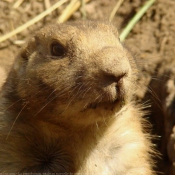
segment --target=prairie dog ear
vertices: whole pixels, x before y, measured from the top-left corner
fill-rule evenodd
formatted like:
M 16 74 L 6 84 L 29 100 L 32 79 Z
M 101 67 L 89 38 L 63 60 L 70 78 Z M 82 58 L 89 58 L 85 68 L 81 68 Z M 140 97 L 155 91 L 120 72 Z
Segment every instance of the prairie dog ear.
M 18 73 L 18 71 L 24 69 L 22 68 L 26 67 L 27 64 L 29 59 L 30 59 L 31 54 L 36 50 L 37 44 L 37 39 L 36 37 L 32 37 L 21 50 L 17 56 L 14 63 L 14 71 L 15 69 Z
M 28 60 L 31 54 L 33 53 L 34 49 L 36 49 L 37 45 L 36 41 L 37 43 L 37 37 L 32 37 L 24 47 L 19 54 L 19 57 L 20 55 L 21 59 L 26 60 Z

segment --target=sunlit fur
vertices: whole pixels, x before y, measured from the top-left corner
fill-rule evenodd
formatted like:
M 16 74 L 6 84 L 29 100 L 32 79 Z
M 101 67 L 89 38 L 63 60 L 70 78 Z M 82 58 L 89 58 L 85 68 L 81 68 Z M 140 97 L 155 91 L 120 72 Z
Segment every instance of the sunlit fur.
M 112 175 L 153 175 L 152 169 L 153 163 L 150 155 L 152 151 L 148 133 L 145 130 L 148 124 L 143 118 L 144 114 L 139 106 L 132 99 L 133 95 L 136 90 L 136 80 L 137 70 L 132 56 L 119 41 L 117 30 L 111 24 L 98 22 L 78 22 L 46 26 L 33 36 L 21 51 L 17 57 L 1 93 L 0 104 L 1 111 L 0 116 L 0 172 L 11 173 L 37 172 L 54 173 L 62 173 L 66 172 L 87 174 Z M 53 42 L 58 42 L 66 49 L 65 54 L 61 57 L 54 56 L 51 52 L 51 46 Z

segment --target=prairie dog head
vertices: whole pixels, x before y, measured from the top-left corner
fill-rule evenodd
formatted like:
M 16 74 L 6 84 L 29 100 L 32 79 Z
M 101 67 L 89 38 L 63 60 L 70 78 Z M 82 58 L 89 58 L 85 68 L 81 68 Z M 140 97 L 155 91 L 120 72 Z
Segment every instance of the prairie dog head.
M 131 55 L 123 46 L 120 42 L 117 30 L 112 25 L 107 23 L 93 22 L 78 22 L 62 24 L 55 24 L 47 26 L 39 31 L 28 43 L 22 50 L 15 62 L 12 75 L 16 77 L 15 85 L 14 88 L 18 97 L 26 102 L 28 107 L 26 107 L 31 118 L 33 117 L 56 122 L 70 122 L 89 124 L 102 120 L 107 117 L 110 117 L 112 113 L 118 112 L 122 107 L 122 106 L 130 101 L 134 89 L 135 73 L 135 68 L 133 68 L 133 59 Z

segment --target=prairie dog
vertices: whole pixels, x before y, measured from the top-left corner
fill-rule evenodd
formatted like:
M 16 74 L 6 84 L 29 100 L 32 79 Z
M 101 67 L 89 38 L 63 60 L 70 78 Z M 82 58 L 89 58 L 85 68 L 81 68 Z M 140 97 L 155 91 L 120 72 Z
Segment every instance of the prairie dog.
M 16 59 L 9 75 L 2 89 L 0 101 L 1 112 L 0 115 L 0 172 L 11 173 L 24 173 L 28 172 L 37 173 L 76 173 L 93 175 L 152 175 L 151 145 L 148 135 L 143 131 L 146 124 L 142 118 L 143 114 L 139 106 L 134 103 L 132 99 L 136 86 L 136 78 L 137 70 L 132 56 L 123 46 L 120 42 L 117 30 L 110 23 L 104 22 L 97 22 L 85 21 L 83 22 L 74 22 L 70 23 L 49 25 L 42 29 L 33 36 L 19 54 Z

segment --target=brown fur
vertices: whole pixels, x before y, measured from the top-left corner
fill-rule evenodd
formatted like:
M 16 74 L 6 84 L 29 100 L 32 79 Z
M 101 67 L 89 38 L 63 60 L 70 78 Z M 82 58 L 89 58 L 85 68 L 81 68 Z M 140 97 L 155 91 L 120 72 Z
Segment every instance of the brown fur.
M 0 129 L 0 172 L 10 173 L 37 172 L 45 172 L 62 173 L 66 172 L 88 174 L 121 175 L 152 175 L 152 162 L 150 157 L 151 145 L 148 137 L 144 130 L 146 124 L 142 118 L 143 114 L 132 100 L 136 86 L 135 86 L 137 70 L 132 56 L 123 46 L 119 41 L 118 34 L 116 30 L 111 24 L 98 22 L 76 22 L 64 24 L 56 24 L 48 26 L 39 31 L 28 43 L 22 50 L 17 57 L 5 84 L 2 89 L 0 104 L 1 109 L 0 118 L 1 122 Z M 53 55 L 51 51 L 53 42 L 59 42 L 65 50 L 64 56 L 59 57 Z

